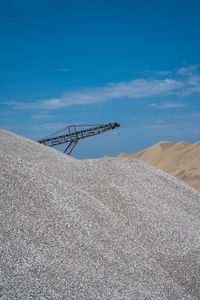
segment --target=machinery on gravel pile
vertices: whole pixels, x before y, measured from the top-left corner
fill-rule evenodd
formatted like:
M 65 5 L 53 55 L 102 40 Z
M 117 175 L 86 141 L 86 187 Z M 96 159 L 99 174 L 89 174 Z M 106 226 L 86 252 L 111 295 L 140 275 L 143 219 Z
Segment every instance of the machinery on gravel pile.
M 67 126 L 64 128 L 48 136 L 37 141 L 38 142 L 40 143 L 51 147 L 56 146 L 62 144 L 68 144 L 65 150 L 64 151 L 65 154 L 70 155 L 80 139 L 83 139 L 88 137 L 97 135 L 114 129 L 121 126 L 120 125 L 120 124 L 116 122 L 112 123 L 110 123 L 98 125 L 73 125 Z M 78 128 L 83 127 L 82 130 Z M 85 128 L 84 127 L 90 127 L 88 128 L 83 129 Z

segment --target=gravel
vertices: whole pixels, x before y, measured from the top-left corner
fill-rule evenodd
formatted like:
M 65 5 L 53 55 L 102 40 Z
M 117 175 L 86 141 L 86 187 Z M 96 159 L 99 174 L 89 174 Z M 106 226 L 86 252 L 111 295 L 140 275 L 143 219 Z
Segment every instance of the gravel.
M 179 180 L 149 165 L 134 159 L 108 158 L 78 161 L 55 150 L 11 133 L 0 130 L 0 154 L 1 166 L 0 170 L 1 240 L 1 262 L 0 291 L 1 299 L 121 299 L 200 299 L 200 192 Z

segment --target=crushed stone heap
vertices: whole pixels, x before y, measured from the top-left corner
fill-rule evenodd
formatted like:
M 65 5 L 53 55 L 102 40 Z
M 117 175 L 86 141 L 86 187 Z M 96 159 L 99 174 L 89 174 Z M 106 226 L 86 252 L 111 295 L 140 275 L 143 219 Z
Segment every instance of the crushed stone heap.
M 110 158 L 78 161 L 55 150 L 3 130 L 0 133 L 0 157 L 1 161 L 0 178 L 1 222 L 0 226 L 1 236 L 1 291 L 2 299 L 138 299 L 199 299 L 200 287 L 200 192 L 166 173 L 140 161 L 131 159 Z

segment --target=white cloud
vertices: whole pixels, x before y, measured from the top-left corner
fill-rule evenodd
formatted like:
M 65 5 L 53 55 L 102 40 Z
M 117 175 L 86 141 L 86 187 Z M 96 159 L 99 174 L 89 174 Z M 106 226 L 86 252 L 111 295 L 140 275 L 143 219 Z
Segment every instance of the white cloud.
M 108 101 L 113 99 L 126 98 L 134 99 L 141 98 L 156 96 L 160 96 L 172 94 L 179 90 L 183 87 L 183 83 L 179 81 L 171 79 L 158 80 L 139 79 L 128 82 L 111 83 L 104 87 L 83 89 L 78 91 L 65 92 L 60 98 L 52 98 L 45 100 L 33 102 L 15 102 L 17 101 L 7 102 L 7 104 L 13 104 L 14 108 L 25 109 L 57 109 L 68 106 L 77 105 L 81 105 L 98 103 Z
M 193 85 L 192 87 L 188 87 L 188 88 L 184 90 L 186 91 L 183 91 L 183 96 L 187 96 L 195 93 L 200 93 L 200 82 L 199 85 Z
M 43 113 L 45 114 L 36 114 L 31 116 L 31 119 L 42 119 L 55 118 L 55 116 L 53 115 L 47 114 Z
M 155 75 L 162 76 L 167 76 L 172 74 L 172 71 L 168 70 L 164 71 L 157 71 L 156 70 Z
M 180 68 L 177 72 L 177 74 L 185 77 L 185 88 L 182 92 L 182 95 L 185 96 L 195 93 L 200 93 L 200 75 L 199 71 L 200 69 L 200 65 L 190 65 L 192 66 L 184 67 Z
M 186 67 L 181 67 L 183 68 L 178 69 L 177 74 L 180 75 L 188 76 L 192 74 L 200 68 L 200 65 L 196 64 L 195 65 L 191 65 Z
M 157 96 L 161 97 L 171 95 L 187 96 L 193 93 L 200 93 L 200 82 L 199 65 L 192 65 L 192 66 L 180 68 L 172 77 L 172 71 L 162 71 L 154 72 L 158 78 L 141 78 L 127 82 L 111 83 L 101 87 L 80 89 L 81 90 L 68 91 L 64 93 L 59 97 L 55 98 L 51 98 L 44 100 L 37 100 L 34 102 L 30 101 L 22 102 L 14 101 L 5 103 L 11 105 L 16 109 L 43 109 L 47 110 L 63 108 L 68 106 L 92 104 L 104 102 L 116 99 L 127 99 L 125 98 L 134 99 L 155 97 Z M 176 103 L 167 103 L 168 107 L 180 107 L 184 104 Z M 171 78 L 163 78 L 162 76 L 171 74 Z M 164 104 L 162 108 L 167 108 Z
M 193 113 L 177 115 L 174 117 L 177 119 L 187 119 L 185 120 L 190 119 L 195 120 L 195 118 L 197 122 L 197 119 L 200 123 L 200 113 L 196 112 L 198 113 Z
M 160 103 L 162 104 L 155 103 L 151 103 L 150 106 L 156 109 L 163 109 L 174 108 L 178 108 L 186 106 L 186 104 L 181 102 L 167 102 L 165 103 Z
M 58 71 L 63 72 L 68 72 L 70 70 L 67 68 L 58 68 Z

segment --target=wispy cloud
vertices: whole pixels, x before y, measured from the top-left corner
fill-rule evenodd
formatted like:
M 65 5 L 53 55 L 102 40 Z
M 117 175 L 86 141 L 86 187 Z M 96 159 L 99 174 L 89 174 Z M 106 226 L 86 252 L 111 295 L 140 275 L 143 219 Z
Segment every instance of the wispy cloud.
M 195 72 L 199 70 L 200 66 L 199 64 L 194 64 L 196 65 L 192 65 L 185 67 L 183 67 L 177 70 L 177 74 L 182 75 L 188 76 L 193 74 Z
M 55 116 L 53 115 L 47 114 L 43 113 L 45 114 L 35 114 L 31 116 L 31 119 L 46 119 L 55 118 Z
M 12 89 L 20 87 L 20 85 L 14 84 L 10 84 L 6 85 L 0 86 L 0 88 L 7 89 Z
M 158 71 L 154 72 L 155 75 L 162 76 L 168 76 L 172 74 L 173 72 L 169 70 L 164 70 L 166 71 Z
M 157 119 L 149 121 L 149 120 L 144 124 L 138 125 L 138 128 L 134 128 L 134 132 L 136 129 L 141 135 L 141 131 L 143 131 L 145 136 L 145 132 L 148 133 L 148 136 L 151 135 L 156 137 L 160 139 L 167 139 L 171 140 L 172 137 L 172 139 L 183 140 L 188 139 L 188 137 L 194 139 L 199 140 L 200 116 L 200 114 L 191 113 L 189 114 L 173 115 L 173 118 L 169 115 L 166 114 L 162 119 Z
M 57 70 L 61 72 L 68 72 L 70 70 L 67 68 L 58 68 Z
M 162 71 L 154 72 L 154 78 L 141 78 L 127 82 L 111 83 L 101 87 L 95 88 L 88 88 L 65 92 L 59 97 L 53 98 L 49 98 L 45 100 L 37 100 L 33 102 L 22 102 L 14 101 L 5 103 L 12 105 L 16 109 L 28 109 L 32 110 L 43 109 L 47 110 L 63 108 L 64 107 L 76 105 L 85 105 L 99 103 L 117 99 L 121 99 L 123 100 L 127 98 L 132 99 L 147 98 L 159 96 L 160 97 L 172 95 L 186 96 L 195 93 L 200 93 L 200 74 L 198 65 L 193 65 L 188 67 L 184 67 L 175 72 L 167 71 Z M 158 108 L 180 107 L 185 105 L 182 103 L 166 103 L 161 106 L 157 105 Z M 167 78 L 163 78 L 163 76 L 168 76 Z M 153 102 L 152 106 L 156 107 Z M 169 75 L 171 74 L 169 79 Z
M 66 126 L 66 123 L 60 122 L 55 122 L 40 124 L 27 124 L 25 125 L 23 121 L 21 122 L 19 124 L 19 122 L 15 125 L 15 129 L 20 130 L 25 129 L 30 132 L 36 133 L 38 135 L 48 134 L 50 132 L 54 132 Z M 8 130 L 12 129 L 12 126 L 9 126 L 8 124 L 7 128 Z
M 16 102 L 14 101 L 6 103 L 12 105 L 16 108 L 23 109 L 56 109 L 68 106 L 77 105 L 81 105 L 98 103 L 108 101 L 113 99 L 128 98 L 134 99 L 141 98 L 156 96 L 160 96 L 172 94 L 181 89 L 183 85 L 183 83 L 179 81 L 171 79 L 158 80 L 139 79 L 128 82 L 111 83 L 104 87 L 83 89 L 78 91 L 73 91 L 64 93 L 60 98 L 51 98 L 46 100 L 33 102 Z
M 184 67 L 180 68 L 177 72 L 177 74 L 185 77 L 186 87 L 183 92 L 184 97 L 185 96 L 195 93 L 200 93 L 200 65 L 190 65 L 192 66 Z
M 58 123 L 47 123 L 39 125 L 30 125 L 29 129 L 33 131 L 34 131 L 44 132 L 55 131 L 66 126 L 66 124 L 61 122 L 56 122 Z
M 163 109 L 176 108 L 185 107 L 186 105 L 186 103 L 178 102 L 167 102 L 163 103 L 152 103 L 151 102 L 150 107 L 152 107 L 156 109 Z
M 176 119 L 185 119 L 185 120 L 187 119 L 196 120 L 194 119 L 198 120 L 199 124 L 200 122 L 200 113 L 196 112 L 198 113 L 192 113 L 186 114 L 176 115 Z

